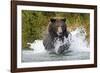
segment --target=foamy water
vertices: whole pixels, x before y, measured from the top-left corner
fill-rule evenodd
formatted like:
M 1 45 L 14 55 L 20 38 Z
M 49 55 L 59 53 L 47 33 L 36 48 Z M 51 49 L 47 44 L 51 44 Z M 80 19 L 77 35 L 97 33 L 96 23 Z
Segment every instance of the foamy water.
M 45 61 L 52 61 L 67 60 L 82 60 L 89 59 L 90 57 L 90 50 L 89 45 L 86 39 L 86 33 L 84 28 L 80 27 L 81 28 L 78 28 L 75 30 L 71 32 L 71 36 L 69 36 L 66 40 L 65 38 L 64 43 L 59 42 L 61 41 L 56 41 L 55 45 L 54 43 L 55 47 L 55 51 L 57 54 L 58 47 L 64 44 L 69 41 L 70 41 L 69 44 L 70 42 L 70 46 L 68 50 L 69 51 L 71 52 L 65 52 L 67 53 L 61 56 L 62 55 L 58 56 L 60 55 L 51 54 L 48 54 L 48 53 L 45 49 L 43 45 L 43 40 L 36 40 L 32 43 L 27 43 L 30 44 L 30 48 L 34 50 L 23 50 L 22 55 L 22 62 L 36 62 L 34 61 L 38 62 L 42 61 L 40 62 Z
M 71 44 L 69 48 L 69 50 L 74 51 L 89 51 L 89 49 L 90 51 L 89 46 L 86 39 L 86 33 L 84 28 L 80 27 L 81 28 L 77 28 L 75 31 L 71 32 L 71 37 L 70 35 L 68 39 L 65 38 L 64 43 L 62 43 L 59 41 L 58 40 L 55 44 L 55 50 L 56 52 L 59 47 L 60 46 L 64 44 L 69 41 L 71 41 L 69 43 Z M 32 43 L 29 44 L 31 45 L 30 48 L 33 49 L 34 49 L 34 53 L 37 53 L 46 52 L 46 51 L 43 45 L 43 40 L 36 40 Z
M 90 47 L 86 39 L 86 33 L 84 28 L 80 27 L 81 28 L 77 28 L 75 31 L 71 32 L 72 35 L 72 39 L 70 49 L 73 51 L 85 51 L 89 52 L 90 48 L 88 47 Z
M 36 40 L 32 43 L 27 43 L 31 45 L 30 46 L 29 48 L 33 49 L 35 54 L 36 53 L 46 52 L 46 51 L 43 45 L 43 40 Z

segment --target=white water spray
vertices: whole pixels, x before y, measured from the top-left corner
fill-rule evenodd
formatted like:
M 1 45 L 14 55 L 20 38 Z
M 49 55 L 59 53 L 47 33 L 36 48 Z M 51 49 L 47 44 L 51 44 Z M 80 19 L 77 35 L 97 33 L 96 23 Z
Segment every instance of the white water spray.
M 90 49 L 86 39 L 86 33 L 84 28 L 82 27 L 77 28 L 74 32 L 73 30 L 71 33 L 72 35 L 70 43 L 72 44 L 70 46 L 69 49 L 70 50 L 74 52 L 80 51 L 81 52 L 85 51 L 89 52 Z M 46 51 L 43 45 L 43 40 L 36 40 L 32 43 L 28 43 L 26 44 L 30 44 L 30 48 L 34 50 L 34 53 L 41 53 L 46 52 Z M 64 44 L 65 43 L 62 44 L 61 42 L 57 41 L 55 45 L 54 43 L 55 47 L 55 52 L 57 52 L 59 46 Z M 65 39 L 64 42 L 66 43 L 68 39 Z

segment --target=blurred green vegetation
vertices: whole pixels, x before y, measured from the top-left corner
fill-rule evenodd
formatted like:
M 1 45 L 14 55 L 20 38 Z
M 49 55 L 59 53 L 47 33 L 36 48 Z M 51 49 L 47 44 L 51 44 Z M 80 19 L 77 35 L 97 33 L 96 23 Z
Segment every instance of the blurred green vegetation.
M 31 43 L 35 40 L 38 39 L 42 39 L 43 37 L 43 33 L 48 30 L 46 30 L 50 19 L 52 17 L 65 17 L 66 19 L 66 23 L 68 27 L 68 31 L 72 31 L 76 29 L 77 27 L 82 26 L 85 28 L 87 35 L 87 37 L 86 35 L 88 42 L 89 40 L 89 38 L 90 34 L 89 36 L 90 24 L 90 15 L 87 13 L 70 13 L 64 12 L 66 13 L 62 12 L 50 12 L 38 11 L 26 10 L 22 10 L 22 48 L 29 48 L 29 44 L 28 46 L 27 43 Z

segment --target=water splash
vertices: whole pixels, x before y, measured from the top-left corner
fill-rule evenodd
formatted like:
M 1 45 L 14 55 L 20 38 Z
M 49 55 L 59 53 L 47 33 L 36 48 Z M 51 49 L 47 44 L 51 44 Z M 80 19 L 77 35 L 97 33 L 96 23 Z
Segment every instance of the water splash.
M 31 45 L 30 46 L 29 48 L 33 49 L 35 54 L 36 53 L 46 52 L 46 51 L 43 45 L 43 40 L 36 40 L 32 43 L 26 43 Z
M 87 43 L 86 37 L 86 33 L 84 28 L 82 27 L 78 27 L 78 28 L 70 33 L 72 34 L 70 44 L 71 44 L 69 48 L 69 50 L 75 52 L 80 51 L 81 52 L 85 51 L 89 52 L 90 49 L 89 48 L 88 41 Z M 46 51 L 43 45 L 43 40 L 36 40 L 32 43 L 28 43 L 26 44 L 30 44 L 30 48 L 34 50 L 34 53 L 41 53 L 46 52 Z M 55 45 L 56 49 L 55 47 L 55 51 L 56 53 L 58 49 L 57 49 L 59 46 L 64 44 L 65 43 L 61 44 L 61 42 L 57 41 Z M 68 42 L 66 41 L 70 38 L 66 39 L 65 38 L 64 42 Z M 69 35 L 69 37 L 70 37 L 70 36 Z
M 72 39 L 70 49 L 73 51 L 81 51 L 79 52 L 83 51 L 81 52 L 85 51 L 88 51 L 89 53 L 90 47 L 89 49 L 89 45 L 86 39 L 86 35 L 87 35 L 84 28 L 82 27 L 78 28 L 74 31 L 70 33 L 73 35 L 72 36 Z

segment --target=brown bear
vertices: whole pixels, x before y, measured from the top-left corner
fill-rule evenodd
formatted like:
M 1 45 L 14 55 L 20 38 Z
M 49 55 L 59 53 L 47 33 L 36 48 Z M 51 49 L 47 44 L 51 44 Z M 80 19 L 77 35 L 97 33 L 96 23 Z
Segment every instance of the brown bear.
M 64 50 L 69 48 L 69 44 L 67 43 L 61 46 L 59 46 L 57 52 L 55 50 L 55 46 L 56 48 L 55 44 L 57 40 L 58 40 L 63 43 L 64 43 L 64 38 L 68 38 L 69 33 L 67 29 L 67 25 L 65 24 L 66 20 L 66 18 L 60 17 L 52 17 L 54 18 L 50 18 L 50 23 L 48 25 L 48 32 L 43 41 L 43 44 L 46 50 L 51 53 L 56 53 L 60 54 L 64 52 Z

